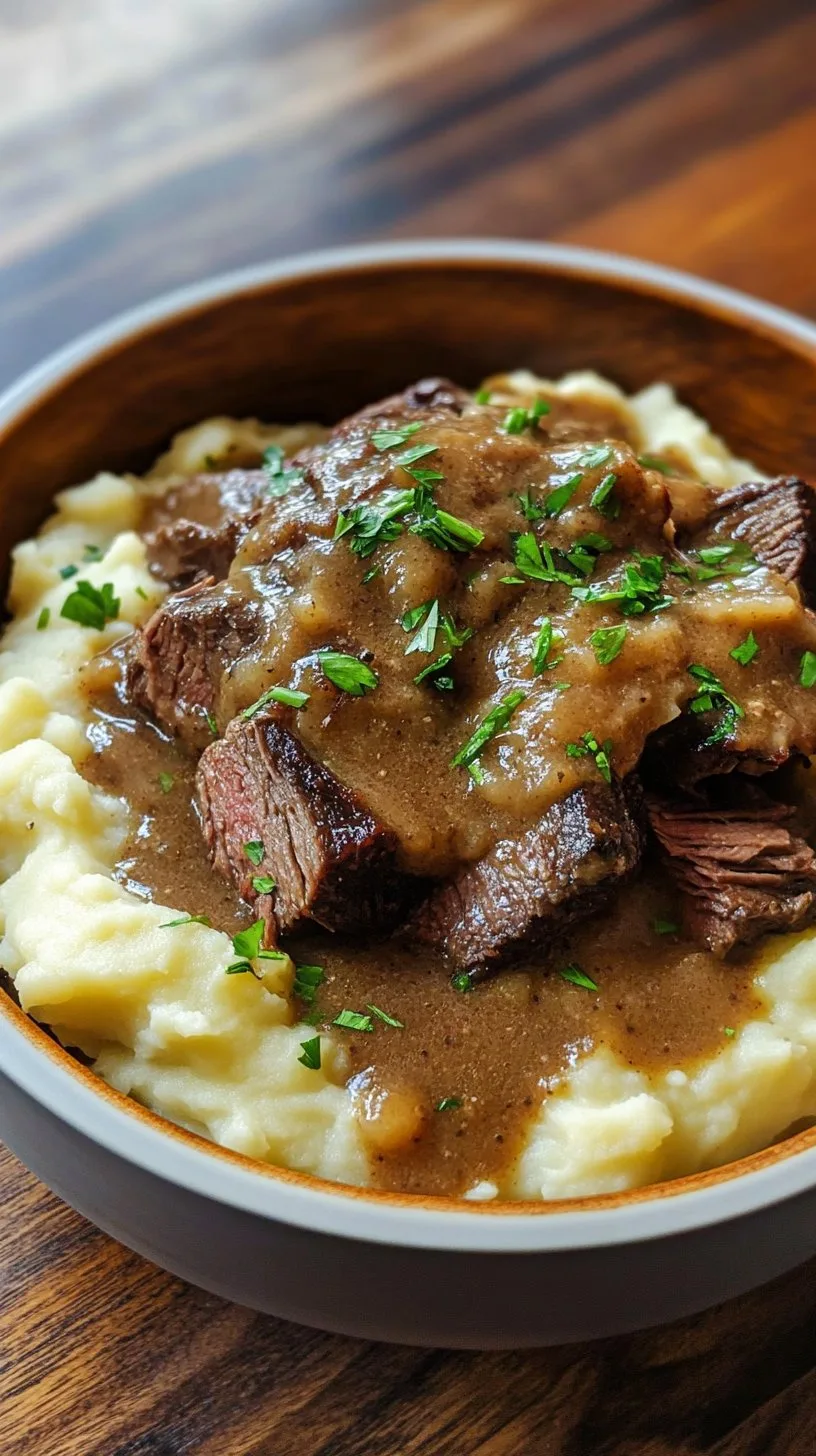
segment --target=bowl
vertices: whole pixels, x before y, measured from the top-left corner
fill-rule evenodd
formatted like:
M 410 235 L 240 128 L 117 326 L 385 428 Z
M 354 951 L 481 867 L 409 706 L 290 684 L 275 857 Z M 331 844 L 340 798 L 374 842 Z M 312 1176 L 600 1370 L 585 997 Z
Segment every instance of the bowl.
M 538 1345 L 607 1335 L 686 1315 L 777 1275 L 816 1252 L 816 1131 L 805 1131 L 743 1161 L 689 1178 L 618 1195 L 545 1204 L 488 1204 L 367 1192 L 269 1167 L 210 1145 L 114 1092 L 76 1061 L 0 991 L 0 1135 L 30 1169 L 87 1218 L 145 1257 L 214 1293 L 278 1316 L 350 1335 L 418 1344 L 486 1348 Z M 727 290 L 639 262 L 567 247 L 486 241 L 359 246 L 254 268 L 174 293 L 82 338 L 27 375 L 0 399 L 0 542 L 4 562 L 13 543 L 38 529 L 54 492 L 102 468 L 139 470 L 158 454 L 174 431 L 215 413 L 330 421 L 425 374 L 445 373 L 467 384 L 512 366 L 548 375 L 592 366 L 631 390 L 664 378 L 741 453 L 772 473 L 816 473 L 816 325 Z

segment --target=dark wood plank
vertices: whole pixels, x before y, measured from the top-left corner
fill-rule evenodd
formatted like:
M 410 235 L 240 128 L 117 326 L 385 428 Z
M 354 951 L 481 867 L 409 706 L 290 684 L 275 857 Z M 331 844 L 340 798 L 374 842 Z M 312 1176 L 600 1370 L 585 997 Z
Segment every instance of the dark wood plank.
M 816 314 L 814 155 L 816 148 L 816 11 L 808 0 L 485 0 L 355 0 L 168 0 L 0 2 L 0 383 L 79 330 L 163 288 L 287 251 L 364 237 L 494 233 L 570 239 L 684 266 Z M 22 1456 L 414 1456 L 806 1456 L 816 1448 L 816 1263 L 739 1301 L 671 1328 L 573 1349 L 478 1355 L 389 1348 L 297 1329 L 228 1305 L 165 1275 L 96 1232 L 2 1153 L 0 1176 L 0 1452 Z

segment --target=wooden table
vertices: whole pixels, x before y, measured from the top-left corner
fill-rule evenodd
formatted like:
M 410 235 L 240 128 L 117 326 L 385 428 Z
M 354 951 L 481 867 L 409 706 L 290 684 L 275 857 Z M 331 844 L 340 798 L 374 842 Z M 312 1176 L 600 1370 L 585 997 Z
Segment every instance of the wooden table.
M 369 237 L 492 233 L 580 241 L 687 267 L 816 315 L 816 12 L 812 0 L 304 0 L 55 0 L 45 6 L 0 0 L 0 383 L 76 332 L 157 291 L 216 270 L 311 246 Z M 8 1154 L 0 1154 L 0 1451 L 6 1456 L 486 1456 L 801 1456 L 816 1451 L 816 1264 L 736 1303 L 668 1329 L 588 1346 L 518 1355 L 424 1352 L 325 1336 L 231 1307 L 170 1278 L 99 1234 L 37 1184 Z

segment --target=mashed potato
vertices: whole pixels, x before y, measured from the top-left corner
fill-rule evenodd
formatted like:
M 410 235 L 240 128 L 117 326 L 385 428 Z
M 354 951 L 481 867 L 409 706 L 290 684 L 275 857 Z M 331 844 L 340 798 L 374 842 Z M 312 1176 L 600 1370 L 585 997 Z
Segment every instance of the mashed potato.
M 149 618 L 164 592 L 150 573 L 138 534 L 140 481 L 104 474 L 57 497 L 55 513 L 37 538 L 16 548 L 10 598 L 13 617 L 0 650 L 0 845 L 2 960 L 26 1012 L 52 1027 L 64 1045 L 81 1048 L 105 1081 L 168 1117 L 228 1147 L 288 1167 L 355 1185 L 367 1182 L 367 1158 L 345 1078 L 343 1051 L 324 1032 L 321 1069 L 300 1065 L 301 1044 L 314 1030 L 295 1021 L 289 962 L 265 977 L 224 975 L 233 953 L 229 936 L 197 923 L 164 928 L 179 912 L 138 899 L 117 883 L 112 874 L 127 831 L 127 809 L 83 779 L 78 767 L 89 751 L 79 671 L 92 655 Z M 768 1011 L 744 1025 L 711 1061 L 646 1077 L 601 1047 L 578 1062 L 541 1106 L 521 1158 L 501 1187 L 483 1182 L 470 1192 L 474 1198 L 558 1198 L 621 1190 L 728 1161 L 765 1145 L 795 1121 L 816 1112 L 816 936 L 815 932 L 775 940 L 757 979 Z M 592 375 L 576 373 L 554 387 L 564 395 L 592 393 L 626 408 L 647 453 L 672 450 L 718 487 L 757 473 L 738 459 L 661 384 L 625 401 L 615 386 Z M 315 437 L 314 432 L 219 419 L 180 435 L 150 473 L 150 482 L 241 462 L 275 441 L 291 452 Z M 78 563 L 91 584 L 111 583 L 122 604 L 118 619 L 97 632 L 59 617 L 70 583 L 61 572 Z M 511 375 L 504 382 L 509 392 L 537 387 L 531 376 Z

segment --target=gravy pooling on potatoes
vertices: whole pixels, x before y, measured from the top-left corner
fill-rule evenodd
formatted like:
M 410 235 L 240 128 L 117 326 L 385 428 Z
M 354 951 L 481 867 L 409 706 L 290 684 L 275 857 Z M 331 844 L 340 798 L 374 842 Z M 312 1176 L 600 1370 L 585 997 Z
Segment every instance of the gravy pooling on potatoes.
M 387 941 L 353 944 L 318 929 L 286 939 L 286 948 L 298 964 L 321 964 L 326 978 L 318 993 L 316 1032 L 327 1028 L 341 1009 L 375 1005 L 404 1024 L 397 1029 L 375 1021 L 372 1034 L 331 1029 L 348 1050 L 351 1085 L 369 1152 L 372 1185 L 393 1191 L 455 1195 L 500 1175 L 514 1161 L 544 1096 L 573 1061 L 603 1042 L 640 1071 L 659 1070 L 711 1057 L 760 1005 L 752 984 L 757 956 L 743 955 L 724 963 L 675 934 L 659 935 L 654 922 L 674 923 L 673 891 L 666 878 L 658 870 L 622 890 L 609 910 L 577 927 L 561 941 L 556 960 L 538 953 L 468 993 L 451 986 L 451 967 L 433 953 Z M 194 759 L 142 717 L 129 717 L 114 694 L 95 703 L 90 732 L 94 751 L 82 770 L 92 783 L 130 802 L 134 829 L 116 873 L 128 889 L 191 914 L 204 914 L 229 936 L 248 924 L 252 915 L 209 865 L 193 801 Z M 596 993 L 566 981 L 556 972 L 575 962 L 600 987 Z M 167 793 L 159 787 L 162 774 L 173 778 Z

